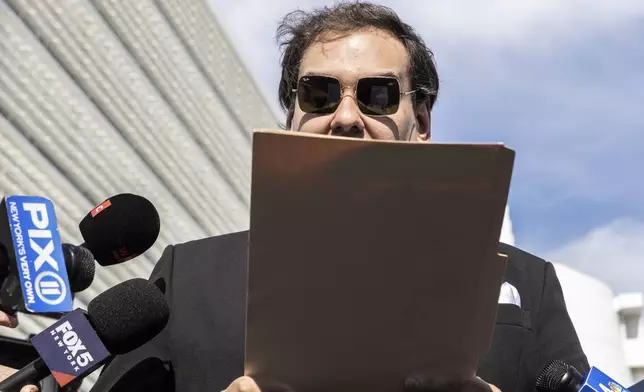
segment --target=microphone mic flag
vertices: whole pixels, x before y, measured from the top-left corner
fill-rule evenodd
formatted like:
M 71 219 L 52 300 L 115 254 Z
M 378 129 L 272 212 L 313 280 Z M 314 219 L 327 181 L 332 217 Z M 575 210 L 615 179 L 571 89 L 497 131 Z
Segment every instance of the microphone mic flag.
M 82 310 L 76 309 L 38 335 L 34 336 L 31 341 L 49 370 L 61 387 L 66 385 L 82 375 L 91 373 L 98 367 L 111 355 L 93 328 Z
M 53 204 L 48 198 L 33 196 L 6 196 L 0 204 L 0 249 L 3 254 L 0 258 L 0 270 L 7 270 L 4 282 L 0 281 L 0 293 L 2 305 L 34 313 L 68 312 L 72 310 L 72 294 L 68 277 Z

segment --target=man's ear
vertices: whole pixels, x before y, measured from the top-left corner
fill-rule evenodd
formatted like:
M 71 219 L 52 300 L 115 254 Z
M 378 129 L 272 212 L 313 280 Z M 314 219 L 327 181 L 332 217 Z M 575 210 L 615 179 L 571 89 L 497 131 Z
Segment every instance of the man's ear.
M 417 141 L 427 141 L 431 139 L 431 112 L 429 100 L 424 101 L 426 102 L 421 103 L 418 107 L 416 111 L 416 118 L 418 125 L 418 130 Z

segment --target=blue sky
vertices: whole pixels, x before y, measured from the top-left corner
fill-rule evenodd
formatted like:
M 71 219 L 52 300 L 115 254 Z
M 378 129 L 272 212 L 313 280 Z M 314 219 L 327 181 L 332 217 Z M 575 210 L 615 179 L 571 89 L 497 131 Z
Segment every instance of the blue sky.
M 510 201 L 512 223 L 517 246 L 554 261 L 564 263 L 602 279 L 616 291 L 644 291 L 644 0 L 486 0 L 398 0 L 380 2 L 390 6 L 419 31 L 435 54 L 442 85 L 439 101 L 433 113 L 434 141 L 503 142 L 517 151 Z M 299 7 L 305 9 L 331 3 L 317 0 L 272 0 L 270 8 L 262 7 L 262 0 L 210 0 L 213 8 L 263 92 L 278 114 L 276 93 L 279 77 L 279 52 L 274 42 L 275 28 L 280 16 Z

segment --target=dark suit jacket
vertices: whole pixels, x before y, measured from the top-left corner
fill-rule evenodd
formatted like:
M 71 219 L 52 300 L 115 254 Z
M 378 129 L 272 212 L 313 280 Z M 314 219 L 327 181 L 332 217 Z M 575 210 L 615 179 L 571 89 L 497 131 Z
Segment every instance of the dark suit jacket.
M 167 247 L 149 279 L 165 287 L 165 294 L 171 309 L 171 317 L 165 330 L 147 344 L 129 354 L 118 357 L 105 369 L 92 391 L 105 392 L 130 369 L 145 358 L 154 357 L 162 359 L 173 370 L 176 392 L 221 391 L 232 381 L 244 373 L 244 354 L 248 232 L 245 231 Z M 564 360 L 585 374 L 589 367 L 566 309 L 561 287 L 552 264 L 509 245 L 501 244 L 499 252 L 508 255 L 505 280 L 517 289 L 521 297 L 521 307 L 510 304 L 499 304 L 492 347 L 479 364 L 478 375 L 487 382 L 497 385 L 503 392 L 522 391 L 534 391 L 534 380 L 545 364 L 554 359 Z M 153 377 L 152 372 L 146 372 L 140 378 Z

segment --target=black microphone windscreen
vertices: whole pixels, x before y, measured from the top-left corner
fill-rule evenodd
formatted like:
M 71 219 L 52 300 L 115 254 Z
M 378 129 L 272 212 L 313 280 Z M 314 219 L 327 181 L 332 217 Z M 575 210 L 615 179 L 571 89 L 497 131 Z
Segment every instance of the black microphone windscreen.
M 97 262 L 103 266 L 111 265 L 132 259 L 148 250 L 154 243 L 158 237 L 160 229 L 160 219 L 157 211 L 153 204 L 145 198 L 134 194 L 124 193 L 112 197 L 100 204 L 87 214 L 79 224 L 79 229 L 85 241 L 84 245 L 92 252 Z
M 169 318 L 169 309 L 163 294 L 153 282 L 139 278 L 135 278 L 116 285 L 97 296 L 88 304 L 87 313 L 89 319 L 105 346 L 111 354 L 119 355 L 132 351 L 156 336 L 165 328 Z
M 62 247 L 71 290 L 74 293 L 80 292 L 86 289 L 92 284 L 95 274 L 95 260 L 93 254 L 87 249 L 83 247 L 77 246 L 71 244 L 63 243 Z
M 538 391 L 555 391 L 560 390 L 565 379 L 569 372 L 573 371 L 571 366 L 559 360 L 553 360 L 547 365 L 546 365 L 536 379 L 535 385 Z M 575 369 L 573 373 L 578 373 Z

